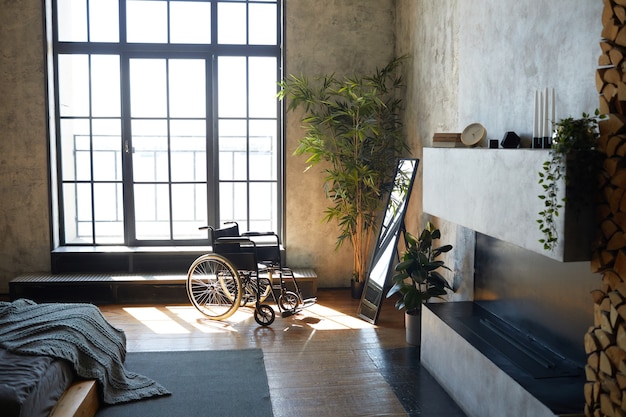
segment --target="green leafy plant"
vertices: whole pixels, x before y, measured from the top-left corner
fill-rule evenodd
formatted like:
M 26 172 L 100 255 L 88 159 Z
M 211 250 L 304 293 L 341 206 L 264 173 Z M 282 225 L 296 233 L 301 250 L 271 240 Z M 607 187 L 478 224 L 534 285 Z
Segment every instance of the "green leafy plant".
M 450 270 L 442 260 L 436 260 L 440 255 L 453 249 L 452 245 L 447 244 L 437 248 L 433 247 L 434 241 L 441 238 L 441 232 L 429 221 L 418 238 L 405 231 L 406 249 L 402 256 L 400 261 L 395 267 L 396 274 L 391 278 L 394 284 L 387 294 L 387 298 L 399 293 L 400 297 L 394 305 L 398 310 L 405 309 L 409 313 L 414 313 L 420 310 L 423 303 L 427 302 L 431 297 L 442 297 L 452 288 L 438 270 L 442 268 Z
M 558 242 L 558 233 L 555 222 L 566 202 L 572 203 L 572 207 L 583 203 L 593 194 L 594 180 L 600 165 L 600 154 L 597 150 L 598 132 L 598 120 L 602 118 L 597 109 L 594 116 L 583 113 L 582 118 L 576 119 L 570 117 L 559 121 L 555 126 L 553 141 L 549 154 L 549 159 L 545 161 L 539 174 L 539 183 L 543 189 L 543 193 L 538 196 L 544 203 L 543 210 L 539 212 L 538 224 L 543 237 L 539 242 L 543 244 L 544 250 L 552 250 Z M 559 199 L 559 185 L 562 179 L 566 180 L 567 198 Z
M 336 249 L 349 240 L 353 249 L 353 278 L 357 283 L 365 278 L 374 234 L 385 197 L 393 187 L 393 178 L 398 158 L 408 151 L 402 132 L 400 90 L 403 86 L 401 77 L 396 73 L 404 58 L 394 58 L 383 69 L 378 69 L 371 75 L 356 75 L 339 78 L 333 74 L 318 77 L 312 82 L 305 76 L 290 75 L 280 83 L 279 99 L 289 99 L 288 112 L 303 107 L 304 115 L 302 121 L 305 132 L 294 153 L 298 155 L 308 155 L 306 171 L 319 163 L 324 162 L 324 191 L 330 203 L 324 213 L 323 221 L 336 220 L 341 231 L 336 243 Z

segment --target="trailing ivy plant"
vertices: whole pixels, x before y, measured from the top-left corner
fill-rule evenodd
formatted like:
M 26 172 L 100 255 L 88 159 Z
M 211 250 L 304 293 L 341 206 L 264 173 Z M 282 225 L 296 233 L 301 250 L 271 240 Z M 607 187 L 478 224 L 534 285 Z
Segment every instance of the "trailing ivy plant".
M 603 118 L 596 109 L 594 116 L 583 113 L 582 118 L 576 119 L 569 117 L 561 120 L 555 124 L 553 142 L 549 154 L 549 159 L 545 161 L 539 174 L 539 183 L 543 189 L 543 193 L 538 196 L 544 203 L 543 210 L 539 212 L 538 224 L 543 237 L 539 242 L 543 244 L 544 249 L 550 251 L 558 244 L 558 234 L 556 226 L 556 219 L 559 215 L 564 204 L 569 201 L 574 209 L 587 201 L 594 192 L 595 179 L 600 163 L 600 154 L 597 150 L 598 133 L 598 120 Z M 567 198 L 558 199 L 559 185 L 562 179 L 566 180 Z

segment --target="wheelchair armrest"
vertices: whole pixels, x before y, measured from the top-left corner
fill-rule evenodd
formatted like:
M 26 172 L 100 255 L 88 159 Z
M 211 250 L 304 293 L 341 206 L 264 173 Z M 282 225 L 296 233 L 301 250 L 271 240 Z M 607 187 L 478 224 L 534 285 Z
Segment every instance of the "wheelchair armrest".
M 240 236 L 237 236 L 233 237 L 221 237 L 217 238 L 215 243 L 235 243 L 242 244 L 240 243 L 256 245 L 252 240 L 246 237 Z
M 241 234 L 243 235 L 241 236 L 273 236 L 277 234 L 274 232 L 245 232 Z

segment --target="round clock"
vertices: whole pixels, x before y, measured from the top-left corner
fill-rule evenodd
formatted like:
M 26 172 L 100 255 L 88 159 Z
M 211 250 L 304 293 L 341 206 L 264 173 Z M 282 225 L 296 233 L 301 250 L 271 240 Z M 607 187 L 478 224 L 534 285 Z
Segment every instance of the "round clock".
M 461 141 L 464 145 L 469 146 L 473 146 L 477 144 L 486 138 L 486 128 L 479 123 L 472 123 L 465 128 L 461 134 Z

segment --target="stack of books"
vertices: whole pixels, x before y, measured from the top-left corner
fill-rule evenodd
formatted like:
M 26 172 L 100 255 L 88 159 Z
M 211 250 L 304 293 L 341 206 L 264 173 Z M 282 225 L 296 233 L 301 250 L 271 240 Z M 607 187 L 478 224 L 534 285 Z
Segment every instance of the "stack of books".
M 433 147 L 455 147 L 461 143 L 461 133 L 435 133 L 433 137 Z

